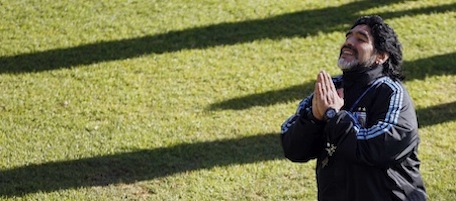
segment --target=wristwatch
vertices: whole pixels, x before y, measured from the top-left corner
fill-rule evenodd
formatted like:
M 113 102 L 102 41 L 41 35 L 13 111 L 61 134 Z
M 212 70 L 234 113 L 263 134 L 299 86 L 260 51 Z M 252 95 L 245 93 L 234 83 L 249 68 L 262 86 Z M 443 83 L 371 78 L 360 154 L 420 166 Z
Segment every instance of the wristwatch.
M 330 107 L 330 108 L 327 109 L 324 114 L 323 118 L 325 121 L 329 121 L 331 118 L 335 117 L 337 113 L 335 109 Z

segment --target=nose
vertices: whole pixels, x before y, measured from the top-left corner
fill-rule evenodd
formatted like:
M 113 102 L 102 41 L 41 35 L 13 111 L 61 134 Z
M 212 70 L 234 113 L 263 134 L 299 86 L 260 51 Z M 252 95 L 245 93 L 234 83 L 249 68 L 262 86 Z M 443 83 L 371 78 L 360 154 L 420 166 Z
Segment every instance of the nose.
M 350 37 L 346 38 L 345 42 L 344 42 L 343 46 L 354 47 L 354 41 L 353 37 Z

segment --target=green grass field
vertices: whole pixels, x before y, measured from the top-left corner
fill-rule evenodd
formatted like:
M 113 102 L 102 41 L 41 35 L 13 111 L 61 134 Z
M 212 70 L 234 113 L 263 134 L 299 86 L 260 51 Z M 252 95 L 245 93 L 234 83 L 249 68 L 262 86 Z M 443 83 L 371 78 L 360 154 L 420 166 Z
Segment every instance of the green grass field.
M 13 0 L 0 0 L 0 87 L 0 200 L 316 200 L 314 161 L 303 164 L 291 163 L 283 157 L 279 141 L 280 124 L 296 110 L 298 102 L 312 90 L 316 75 L 322 69 L 334 75 L 341 73 L 336 66 L 339 48 L 344 39 L 344 33 L 359 15 L 379 14 L 396 30 L 404 47 L 405 84 L 414 100 L 420 124 L 422 172 L 430 200 L 456 200 L 456 37 L 456 3 L 452 0 L 393 1 L 362 1 L 262 0 L 258 1 L 172 0 L 168 1 L 114 0 L 89 1 Z

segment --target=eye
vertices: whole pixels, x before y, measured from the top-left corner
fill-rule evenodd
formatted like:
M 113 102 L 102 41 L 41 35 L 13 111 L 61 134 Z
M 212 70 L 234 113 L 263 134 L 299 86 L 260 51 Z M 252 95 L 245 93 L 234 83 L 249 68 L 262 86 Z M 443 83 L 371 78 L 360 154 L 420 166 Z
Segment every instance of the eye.
M 345 41 L 353 40 L 353 36 L 351 35 L 347 35 L 345 39 Z

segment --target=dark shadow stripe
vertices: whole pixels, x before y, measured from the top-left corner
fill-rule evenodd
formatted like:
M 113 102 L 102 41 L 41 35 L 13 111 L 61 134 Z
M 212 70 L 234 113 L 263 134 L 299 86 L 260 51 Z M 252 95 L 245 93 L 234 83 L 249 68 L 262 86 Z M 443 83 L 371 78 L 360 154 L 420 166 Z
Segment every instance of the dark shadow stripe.
M 277 16 L 269 18 L 232 23 L 224 23 L 188 29 L 180 31 L 173 31 L 162 34 L 129 39 L 101 42 L 74 47 L 50 50 L 12 56 L 0 56 L 0 73 L 12 73 L 35 72 L 87 65 L 96 63 L 134 58 L 150 54 L 159 54 L 189 49 L 200 49 L 224 45 L 231 45 L 265 39 L 278 39 L 292 37 L 306 37 L 322 33 L 328 33 L 336 31 L 343 31 L 348 28 L 348 24 L 356 19 L 360 10 L 365 10 L 377 6 L 401 2 L 390 0 L 379 3 L 370 1 L 359 1 L 336 7 L 330 7 L 322 9 L 301 11 Z M 456 4 L 445 5 L 415 9 L 398 12 L 379 13 L 385 19 L 399 17 L 407 15 L 429 14 L 437 12 L 443 12 L 455 10 Z
M 0 171 L 0 197 L 22 196 L 26 194 L 38 192 L 50 192 L 65 189 L 72 189 L 81 187 L 100 186 L 119 183 L 131 183 L 163 177 L 187 171 L 211 168 L 217 166 L 223 166 L 252 163 L 282 158 L 282 153 L 279 134 L 274 133 L 241 138 L 189 144 L 182 144 L 171 147 L 137 151 L 82 159 L 29 165 L 12 169 Z

